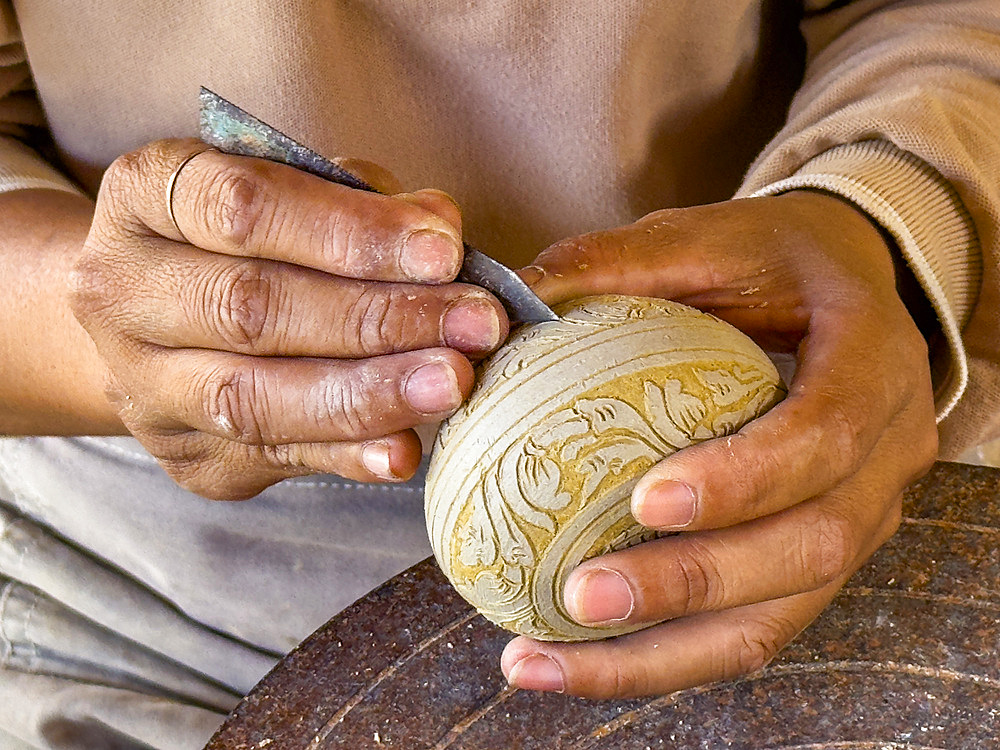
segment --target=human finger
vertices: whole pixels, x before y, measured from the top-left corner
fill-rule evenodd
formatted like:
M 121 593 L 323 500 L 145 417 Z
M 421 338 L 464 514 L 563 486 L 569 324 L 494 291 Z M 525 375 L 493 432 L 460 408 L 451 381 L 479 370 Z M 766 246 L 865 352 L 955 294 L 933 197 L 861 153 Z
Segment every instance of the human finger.
M 411 192 L 404 192 L 402 185 L 393 173 L 379 165 L 366 160 L 349 157 L 332 159 L 338 166 L 372 187 L 379 193 L 412 203 L 436 214 L 445 220 L 461 234 L 462 224 L 461 209 L 455 200 L 443 191 L 435 189 L 423 189 Z
M 507 644 L 502 655 L 501 669 L 513 687 L 567 693 L 586 698 L 603 699 L 657 695 L 746 675 L 763 667 L 822 611 L 868 555 L 859 557 L 834 580 L 814 590 L 742 606 L 680 617 L 630 634 L 604 640 L 579 643 L 538 642 L 521 635 Z M 886 539 L 900 523 L 899 500 L 891 513 L 884 515 L 873 538 Z
M 732 241 L 717 243 L 715 235 L 723 230 L 718 226 L 729 214 L 715 206 L 700 206 L 687 209 L 669 209 L 655 212 L 629 225 L 564 239 L 544 249 L 529 266 L 518 271 L 537 294 L 551 304 L 586 295 L 621 291 L 636 295 L 678 299 L 689 295 L 731 286 L 745 286 L 742 282 L 752 279 L 759 285 L 762 266 L 754 253 L 729 252 Z M 763 267 L 763 274 L 769 278 L 784 279 L 784 270 L 771 264 L 772 268 Z
M 164 346 L 215 349 L 258 355 L 357 358 L 436 347 L 449 347 L 468 354 L 483 354 L 495 348 L 506 336 L 509 323 L 500 302 L 482 288 L 464 284 L 430 285 L 378 282 L 342 278 L 292 264 L 207 253 L 171 240 L 157 239 L 142 253 L 141 272 L 127 264 L 103 264 L 99 272 L 103 288 L 131 290 L 118 301 L 114 320 L 126 322 L 128 336 Z
M 330 160 L 345 171 L 356 177 L 382 194 L 390 195 L 402 192 L 402 185 L 394 173 L 380 165 L 368 160 L 352 157 L 336 157 Z
M 674 620 L 639 632 L 606 640 L 581 643 L 540 643 L 520 635 L 508 643 L 501 657 L 501 669 L 512 686 L 524 689 L 565 693 L 585 698 L 605 700 L 664 694 L 716 681 L 731 679 L 756 671 L 771 661 L 784 645 L 809 624 L 837 593 L 839 583 L 808 593 L 733 609 Z
M 393 198 L 406 201 L 423 208 L 439 216 L 455 228 L 460 237 L 462 229 L 462 217 L 461 210 L 456 200 L 443 191 L 435 189 L 423 189 L 412 192 L 394 193 Z
M 886 430 L 903 410 L 908 410 L 907 455 L 913 468 L 904 470 L 898 481 L 910 482 L 931 465 L 937 450 L 933 396 L 925 365 L 926 345 L 912 323 L 893 326 L 884 314 L 875 322 L 864 308 L 826 322 L 814 322 L 800 348 L 799 365 L 787 398 L 762 416 L 744 426 L 738 433 L 691 446 L 664 459 L 639 480 L 632 494 L 632 512 L 637 521 L 654 529 L 701 529 L 722 527 L 771 514 L 821 493 L 858 471 Z M 879 333 L 879 328 L 894 331 L 889 337 Z
M 145 435 L 146 441 L 157 454 L 163 469 L 183 488 L 213 500 L 243 500 L 254 496 L 273 484 L 288 478 L 319 473 L 327 473 L 362 482 L 401 482 L 413 476 L 421 459 L 420 440 L 411 429 L 372 440 L 357 442 L 293 443 L 271 445 L 248 445 L 193 431 L 182 433 L 173 432 Z
M 902 486 L 897 475 L 884 465 L 872 467 L 827 493 L 772 515 L 732 527 L 682 534 L 654 540 L 583 562 L 568 576 L 564 598 L 567 613 L 580 623 L 592 626 L 653 623 L 708 611 L 719 611 L 814 590 L 844 577 L 889 538 L 898 524 Z
M 459 269 L 463 253 L 459 231 L 442 217 L 416 203 L 335 184 L 286 165 L 208 150 L 184 161 L 202 146 L 196 141 L 169 140 L 156 143 L 117 159 L 106 172 L 99 204 L 126 216 L 126 232 L 141 229 L 225 255 L 268 258 L 301 265 L 337 275 L 375 280 L 441 283 L 453 280 Z M 109 231 L 124 222 L 109 222 Z
M 141 355 L 146 364 L 141 375 L 146 394 L 139 417 L 154 418 L 168 427 L 194 430 L 240 443 L 274 445 L 295 442 L 333 442 L 372 439 L 441 419 L 453 412 L 472 390 L 473 370 L 467 359 L 451 349 L 431 349 L 357 360 L 330 360 L 311 358 L 256 357 L 201 349 L 159 349 L 146 345 Z

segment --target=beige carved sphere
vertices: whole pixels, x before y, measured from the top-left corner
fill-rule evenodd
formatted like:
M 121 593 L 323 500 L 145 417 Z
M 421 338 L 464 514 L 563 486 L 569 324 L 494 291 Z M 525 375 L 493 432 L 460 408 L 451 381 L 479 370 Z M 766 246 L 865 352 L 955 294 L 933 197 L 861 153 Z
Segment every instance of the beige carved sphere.
M 426 483 L 425 510 L 430 541 L 441 569 L 462 596 L 491 621 L 514 632 L 545 640 L 582 640 L 602 638 L 636 629 L 580 626 L 568 616 L 561 594 L 568 574 L 583 560 L 650 539 L 657 535 L 636 523 L 629 511 L 630 494 L 638 479 L 659 460 L 688 445 L 731 433 L 781 400 L 785 392 L 772 362 L 747 336 L 715 317 L 674 302 L 658 299 L 605 295 L 574 300 L 556 308 L 561 320 L 520 327 L 497 353 L 482 365 L 470 400 L 442 426 L 436 438 Z

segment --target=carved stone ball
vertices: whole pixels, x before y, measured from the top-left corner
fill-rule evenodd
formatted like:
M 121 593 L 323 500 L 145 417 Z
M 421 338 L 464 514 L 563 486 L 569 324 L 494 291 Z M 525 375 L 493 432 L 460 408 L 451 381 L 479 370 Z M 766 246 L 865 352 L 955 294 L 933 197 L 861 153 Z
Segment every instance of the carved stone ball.
M 430 541 L 440 567 L 460 594 L 489 620 L 509 630 L 543 640 L 583 640 L 603 638 L 635 630 L 637 626 L 585 627 L 569 618 L 561 595 L 568 575 L 581 561 L 656 537 L 630 516 L 630 493 L 640 477 L 658 461 L 687 445 L 732 433 L 779 401 L 786 393 L 773 363 L 747 336 L 714 316 L 662 299 L 606 295 L 575 300 L 555 308 L 561 319 L 522 327 L 480 369 L 470 400 L 442 426 L 435 441 L 426 483 L 425 510 Z

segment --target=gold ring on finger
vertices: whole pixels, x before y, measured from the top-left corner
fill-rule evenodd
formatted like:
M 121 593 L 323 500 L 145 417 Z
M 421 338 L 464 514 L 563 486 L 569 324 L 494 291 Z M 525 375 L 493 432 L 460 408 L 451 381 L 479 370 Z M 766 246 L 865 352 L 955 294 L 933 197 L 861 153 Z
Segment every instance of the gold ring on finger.
M 169 217 L 174 227 L 184 242 L 189 242 L 183 231 L 181 230 L 174 212 L 173 203 L 174 191 L 177 179 L 183 168 L 194 158 L 199 155 L 208 151 L 219 151 L 213 146 L 206 145 L 187 155 L 174 170 L 169 177 L 166 187 L 166 204 Z

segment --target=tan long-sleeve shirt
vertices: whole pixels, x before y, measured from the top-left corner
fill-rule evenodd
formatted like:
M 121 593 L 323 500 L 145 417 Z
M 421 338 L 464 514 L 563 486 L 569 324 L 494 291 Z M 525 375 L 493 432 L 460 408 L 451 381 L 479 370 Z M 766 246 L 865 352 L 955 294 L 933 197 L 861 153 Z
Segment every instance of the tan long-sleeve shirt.
M 690 0 L 662 3 L 622 0 L 564 3 L 415 0 L 192 2 L 77 3 L 67 0 L 0 3 L 0 189 L 52 186 L 94 192 L 103 170 L 117 155 L 160 137 L 195 135 L 198 86 L 204 84 L 327 155 L 365 157 L 391 168 L 409 187 L 438 186 L 460 199 L 470 240 L 509 263 L 522 265 L 555 239 L 629 222 L 651 210 L 805 187 L 834 191 L 865 209 L 892 234 L 938 314 L 947 345 L 940 349 L 936 392 L 944 458 L 1000 434 L 1000 3 L 995 0 L 860 0 L 848 1 Z M 58 168 L 25 146 L 45 123 L 56 145 Z

